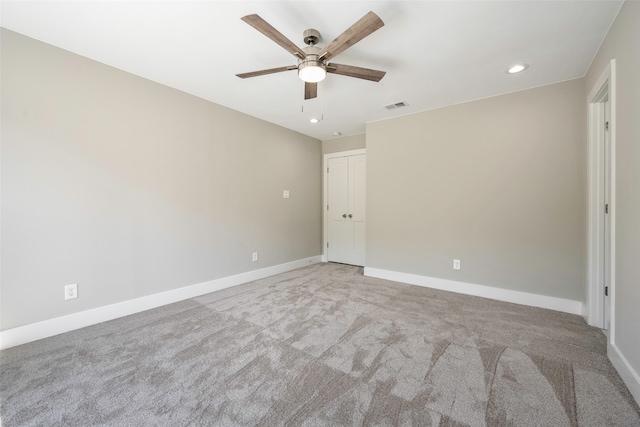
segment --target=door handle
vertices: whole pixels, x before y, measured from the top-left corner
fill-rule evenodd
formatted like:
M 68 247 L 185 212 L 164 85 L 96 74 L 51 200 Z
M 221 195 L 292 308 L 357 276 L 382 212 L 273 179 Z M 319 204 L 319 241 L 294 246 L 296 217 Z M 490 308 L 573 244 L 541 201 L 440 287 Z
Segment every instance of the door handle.
M 347 214 L 343 214 L 342 217 L 345 218 L 347 217 Z
M 349 214 L 348 217 L 351 218 L 354 216 L 351 214 Z

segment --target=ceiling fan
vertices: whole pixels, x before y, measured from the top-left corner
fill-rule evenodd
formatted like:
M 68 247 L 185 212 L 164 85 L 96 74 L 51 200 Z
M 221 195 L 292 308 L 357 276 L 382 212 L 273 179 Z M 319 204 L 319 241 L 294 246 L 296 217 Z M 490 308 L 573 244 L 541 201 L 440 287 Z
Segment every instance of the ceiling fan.
M 317 97 L 317 83 L 325 78 L 327 73 L 336 74 L 379 82 L 387 72 L 354 66 L 332 63 L 328 61 L 367 36 L 384 26 L 383 22 L 373 11 L 368 13 L 322 49 L 316 46 L 321 34 L 315 29 L 305 29 L 303 36 L 306 47 L 300 48 L 263 19 L 256 14 L 246 16 L 241 19 L 262 33 L 298 58 L 298 65 L 293 65 L 239 74 L 235 74 L 241 78 L 247 78 L 286 71 L 297 70 L 299 76 L 305 83 L 305 99 L 311 99 Z

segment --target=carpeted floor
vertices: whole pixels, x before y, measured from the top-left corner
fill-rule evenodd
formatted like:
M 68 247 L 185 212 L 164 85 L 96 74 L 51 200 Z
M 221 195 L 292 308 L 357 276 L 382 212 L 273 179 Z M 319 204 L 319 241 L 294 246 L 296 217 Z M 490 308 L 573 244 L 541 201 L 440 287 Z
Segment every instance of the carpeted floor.
M 605 336 L 576 316 L 363 277 L 361 268 L 334 264 L 318 264 L 284 274 L 6 350 L 0 353 L 0 415 L 3 426 L 209 426 L 343 425 L 488 426 L 640 426 L 640 411 L 607 358 Z

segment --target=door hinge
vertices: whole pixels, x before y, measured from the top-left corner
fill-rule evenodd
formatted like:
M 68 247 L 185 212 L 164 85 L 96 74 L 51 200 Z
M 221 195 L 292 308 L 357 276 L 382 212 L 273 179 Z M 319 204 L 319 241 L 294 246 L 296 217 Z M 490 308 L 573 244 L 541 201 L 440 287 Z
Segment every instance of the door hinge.
M 605 124 L 605 130 L 608 131 L 609 131 L 609 121 L 606 121 Z
M 609 212 L 609 204 L 605 204 L 605 213 L 608 214 Z
M 327 167 L 327 173 L 329 173 L 329 167 Z
M 608 286 L 605 286 L 605 296 L 609 296 L 608 290 Z
M 327 211 L 329 211 L 329 206 L 327 203 Z
M 327 248 L 329 248 L 329 242 L 327 242 Z

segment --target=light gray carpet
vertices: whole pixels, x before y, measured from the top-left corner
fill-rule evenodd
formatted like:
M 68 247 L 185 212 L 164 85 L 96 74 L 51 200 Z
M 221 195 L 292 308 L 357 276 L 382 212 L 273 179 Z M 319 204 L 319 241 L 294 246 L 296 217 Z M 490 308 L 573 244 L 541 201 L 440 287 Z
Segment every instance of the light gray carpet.
M 0 412 L 3 426 L 90 426 L 284 425 L 547 426 L 640 426 L 640 411 L 606 357 L 605 336 L 576 316 L 363 277 L 361 268 L 332 264 L 319 264 L 255 282 L 3 351 L 0 355 Z

